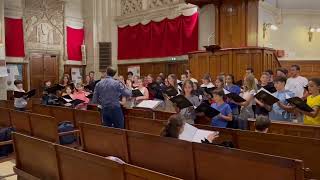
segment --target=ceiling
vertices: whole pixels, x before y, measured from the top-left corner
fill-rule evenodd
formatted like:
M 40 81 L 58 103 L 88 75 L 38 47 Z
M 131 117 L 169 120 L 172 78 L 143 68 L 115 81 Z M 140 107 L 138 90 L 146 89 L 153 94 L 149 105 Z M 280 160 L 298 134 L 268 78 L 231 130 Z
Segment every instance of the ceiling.
M 287 9 L 305 9 L 316 10 L 320 10 L 320 0 L 264 0 L 272 4 L 277 6 L 278 8 Z

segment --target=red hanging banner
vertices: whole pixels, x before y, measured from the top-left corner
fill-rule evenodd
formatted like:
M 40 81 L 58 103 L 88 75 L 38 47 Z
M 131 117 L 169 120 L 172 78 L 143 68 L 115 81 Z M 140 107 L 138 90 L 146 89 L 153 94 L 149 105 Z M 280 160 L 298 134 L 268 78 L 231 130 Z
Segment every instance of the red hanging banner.
M 5 42 L 6 56 L 11 57 L 25 57 L 24 41 L 23 24 L 23 20 L 21 19 L 17 19 L 9 18 L 5 17 Z

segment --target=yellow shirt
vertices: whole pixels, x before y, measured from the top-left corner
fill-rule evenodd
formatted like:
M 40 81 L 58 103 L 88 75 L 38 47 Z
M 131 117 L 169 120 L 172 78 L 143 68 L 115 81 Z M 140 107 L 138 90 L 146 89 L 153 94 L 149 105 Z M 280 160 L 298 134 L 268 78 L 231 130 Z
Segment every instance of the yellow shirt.
M 320 95 L 313 97 L 311 95 L 307 97 L 307 104 L 312 108 L 319 107 L 320 109 Z M 304 124 L 313 125 L 320 125 L 320 115 L 318 114 L 319 115 L 314 118 L 305 115 L 304 118 Z

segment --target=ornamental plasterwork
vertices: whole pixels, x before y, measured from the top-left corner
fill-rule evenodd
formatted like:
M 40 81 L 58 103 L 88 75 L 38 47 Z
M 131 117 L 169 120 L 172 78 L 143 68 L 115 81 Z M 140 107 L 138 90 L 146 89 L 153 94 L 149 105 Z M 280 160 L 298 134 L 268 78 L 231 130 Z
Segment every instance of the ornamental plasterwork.
M 121 0 L 121 15 L 125 15 L 130 14 L 144 10 L 143 9 L 143 4 L 142 0 Z
M 25 0 L 24 19 L 24 23 L 25 41 L 26 49 L 31 50 L 58 50 L 62 52 L 64 48 L 64 4 L 62 1 L 54 0 Z
M 151 8 L 155 8 L 164 6 L 174 4 L 180 1 L 178 0 L 148 0 L 147 3 L 148 1 L 148 6 L 146 7 Z

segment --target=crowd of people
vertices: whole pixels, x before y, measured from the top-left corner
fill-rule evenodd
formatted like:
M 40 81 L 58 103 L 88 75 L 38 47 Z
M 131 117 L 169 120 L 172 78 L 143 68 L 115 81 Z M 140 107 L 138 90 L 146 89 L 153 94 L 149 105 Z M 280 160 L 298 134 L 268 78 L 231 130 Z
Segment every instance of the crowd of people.
M 122 75 L 115 76 L 117 71 L 110 67 L 99 80 L 94 80 L 95 73 L 91 72 L 85 77 L 83 83 L 72 83 L 68 74 L 65 74 L 62 78 L 58 88 L 52 90 L 53 85 L 49 80 L 45 84 L 42 100 L 45 105 L 57 105 L 70 106 L 79 109 L 86 109 L 88 104 L 97 104 L 101 107 L 103 114 L 104 123 L 109 126 L 113 126 L 116 122 L 112 122 L 110 114 L 121 111 L 120 106 L 126 104 L 127 100 L 134 99 L 135 101 L 150 100 L 167 100 L 172 98 L 165 93 L 166 89 L 171 88 L 175 89 L 178 95 L 182 95 L 191 102 L 193 106 L 181 109 L 176 108 L 177 112 L 184 118 L 186 122 L 193 124 L 196 118 L 202 115 L 195 111 L 195 108 L 204 102 L 209 103 L 212 107 L 221 113 L 211 119 L 211 125 L 219 127 L 227 127 L 234 119 L 246 120 L 250 118 L 255 118 L 259 116 L 265 116 L 272 120 L 292 122 L 299 122 L 307 124 L 316 125 L 320 125 L 320 77 L 308 79 L 304 77 L 300 76 L 300 67 L 297 65 L 292 65 L 289 71 L 283 68 L 279 68 L 274 73 L 271 69 L 263 72 L 259 80 L 254 75 L 254 70 L 247 67 L 242 84 L 236 83 L 233 75 L 221 73 L 218 77 L 212 78 L 209 74 L 205 74 L 201 80 L 201 83 L 193 77 L 191 71 L 187 70 L 181 75 L 179 80 L 175 74 L 170 74 L 166 77 L 163 73 L 159 73 L 156 77 L 150 74 L 144 77 L 140 77 L 130 72 L 127 73 L 126 78 Z M 254 97 L 262 87 L 280 100 L 276 103 L 270 106 L 262 100 Z M 314 110 L 311 112 L 306 112 L 289 103 L 287 99 L 292 97 L 298 97 L 304 100 Z M 240 103 L 226 97 L 226 92 L 230 92 L 241 96 L 245 101 Z M 15 105 L 17 109 L 23 110 L 27 103 L 23 99 L 15 98 Z M 143 96 L 132 97 L 132 90 L 139 90 Z M 18 91 L 23 91 L 22 85 L 21 81 L 15 83 Z M 123 127 L 125 122 L 121 121 L 121 124 L 117 123 L 116 127 Z M 73 100 L 82 100 L 75 105 L 72 104 Z M 123 114 L 118 112 L 119 119 L 123 119 Z M 71 101 L 62 101 L 67 98 L 71 99 Z M 110 87 L 114 89 L 114 92 L 110 91 Z

